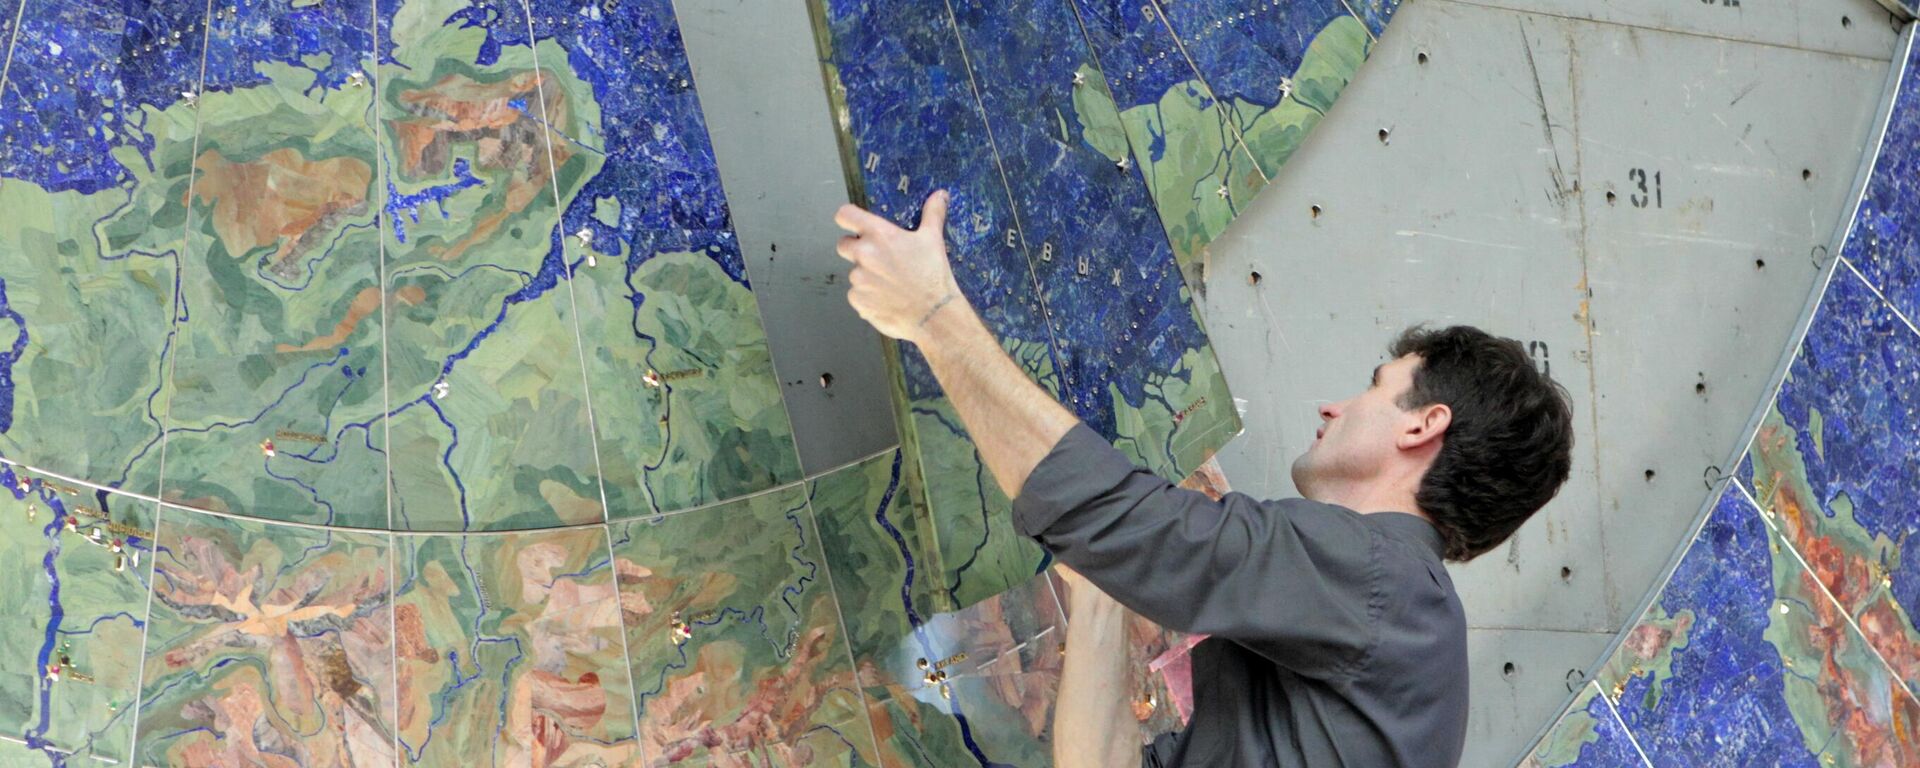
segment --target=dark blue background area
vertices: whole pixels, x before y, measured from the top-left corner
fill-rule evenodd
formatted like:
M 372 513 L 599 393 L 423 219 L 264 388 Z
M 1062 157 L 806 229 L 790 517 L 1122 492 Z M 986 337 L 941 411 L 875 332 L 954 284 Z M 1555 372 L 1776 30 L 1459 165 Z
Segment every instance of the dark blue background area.
M 1596 768 L 1614 768 L 1643 765 L 1642 759 L 1620 722 L 1602 697 L 1596 694 L 1588 702 L 1583 711 L 1595 724 L 1596 740 L 1582 746 L 1573 766 L 1592 766 Z
M 206 3 L 181 0 L 158 4 L 93 4 L 26 0 L 13 48 L 6 93 L 0 100 L 0 175 L 27 180 L 56 191 L 95 192 L 128 179 L 127 170 L 107 154 L 112 145 L 131 142 L 150 158 L 153 140 L 143 130 L 146 117 L 137 107 L 142 103 L 169 105 L 197 83 Z
M 1838 267 L 1776 400 L 1785 421 L 1794 429 L 1796 445 L 1806 465 L 1806 478 L 1822 514 L 1832 517 L 1833 501 L 1843 493 L 1852 500 L 1854 519 L 1871 535 L 1885 535 L 1900 546 L 1901 563 L 1883 563 L 1891 572 L 1893 597 L 1912 615 L 1920 608 L 1920 501 L 1920 439 L 1920 339 L 1845 265 Z M 1816 449 L 1810 423 L 1813 409 L 1823 414 L 1822 452 Z
M 1334 20 L 1350 15 L 1339 0 L 1181 0 L 1167 8 L 1173 27 L 1188 54 L 1217 98 L 1229 102 L 1235 98 L 1270 107 L 1279 103 L 1281 78 L 1290 78 L 1298 69 L 1303 55 L 1315 36 Z
M 851 0 L 829 3 L 827 19 L 832 31 L 833 61 L 842 84 L 866 200 L 867 206 L 903 225 L 917 225 L 921 205 L 932 190 L 947 189 L 952 195 L 947 232 L 951 257 L 962 288 L 996 334 L 1018 340 L 1051 344 L 1037 290 L 1007 193 L 956 37 L 944 13 L 928 13 L 925 4 L 908 0 Z M 930 398 L 940 391 L 915 352 L 902 355 L 909 397 Z
M 1147 403 L 1150 373 L 1174 371 L 1182 355 L 1208 343 L 1187 301 L 1174 257 L 1138 169 L 1122 167 L 1081 140 L 1082 120 L 1073 107 L 1074 89 L 1099 87 L 1097 76 L 1076 87 L 1073 74 L 1096 61 L 1072 4 L 1032 0 L 954 3 L 953 21 L 906 0 L 846 0 L 828 4 L 836 68 L 845 94 L 869 205 L 903 223 L 913 223 L 926 193 L 943 186 L 956 192 L 948 232 L 960 285 L 1001 335 L 1049 345 L 1062 399 L 1098 432 L 1116 436 L 1109 386 L 1136 408 Z M 909 397 L 932 398 L 939 390 L 916 353 L 904 357 Z M 1176 412 L 1187 403 L 1167 403 Z
M 1151 397 L 1145 390 L 1149 373 L 1173 371 L 1184 353 L 1208 344 L 1189 303 L 1182 300 L 1183 279 L 1138 167 L 1125 169 L 1081 140 L 1082 120 L 1073 107 L 1076 88 L 1097 88 L 1095 77 L 1075 87 L 1073 73 L 1093 61 L 1071 6 L 1054 0 L 1003 0 L 999 2 L 955 4 L 955 16 L 1006 177 L 1025 236 L 1026 254 L 1039 283 L 1065 388 L 1060 398 L 1090 425 L 1110 438 L 1115 437 L 1108 386 L 1117 386 L 1124 400 L 1137 408 Z M 1178 412 L 1188 403 L 1162 403 L 1169 412 Z
M 1885 133 L 1877 163 L 1856 216 L 1855 228 L 1841 252 L 1910 320 L 1920 319 L 1920 45 L 1915 46 L 1905 66 L 1905 73 Z
M 1107 78 L 1116 102 L 1122 111 L 1137 106 L 1157 104 L 1167 92 L 1184 83 L 1200 80 L 1200 76 L 1179 49 L 1165 21 L 1143 11 L 1144 2 L 1137 0 L 1076 0 L 1086 36 Z
M 568 236 L 590 229 L 595 250 L 616 254 L 622 241 L 629 247 L 628 273 L 657 251 L 705 252 L 742 286 L 748 282 L 678 26 L 669 0 L 537 0 L 531 4 L 533 38 L 555 41 L 569 52 L 566 62 L 540 60 L 543 70 L 564 67 L 591 86 L 601 112 L 600 136 L 573 136 L 577 150 L 603 153 L 603 165 L 563 212 L 562 229 Z M 457 13 L 448 23 L 485 27 L 488 35 L 476 62 L 485 65 L 495 61 L 502 46 L 528 45 L 527 18 L 517 0 L 490 0 Z M 621 208 L 617 225 L 609 226 L 593 218 L 597 199 L 618 199 Z
M 1715 508 L 1656 600 L 1670 616 L 1688 610 L 1694 615 L 1685 646 L 1673 651 L 1673 676 L 1663 682 L 1657 703 L 1649 703 L 1652 674 L 1631 677 L 1617 701 L 1620 716 L 1649 758 L 1659 765 L 1790 765 L 1815 767 L 1815 759 L 1803 743 L 1784 696 L 1784 674 L 1800 674 L 1783 668 L 1779 652 L 1764 636 L 1775 597 L 1768 533 L 1759 515 L 1735 484 L 1727 482 Z M 1793 610 L 1809 610 L 1805 605 L 1793 605 Z
M 1384 31 L 1391 18 L 1400 5 L 1400 0 L 1348 0 L 1352 5 L 1373 36 L 1376 40 Z
M 200 0 L 125 0 L 111 4 L 28 0 L 15 45 L 6 97 L 0 99 L 0 122 L 9 141 L 0 141 L 0 175 L 25 179 L 53 190 L 91 193 L 129 181 L 130 175 L 108 152 L 119 143 L 137 146 L 150 163 L 154 140 L 144 129 L 143 105 L 164 109 L 196 90 L 223 90 L 263 83 L 252 67 L 259 62 L 278 61 L 305 67 L 304 58 L 325 54 L 329 61 L 314 71 L 316 87 L 337 88 L 368 65 L 373 43 L 371 0 L 334 0 L 294 9 L 283 0 L 244 0 L 230 12 L 217 12 L 207 57 L 206 3 Z M 203 57 L 206 65 L 204 85 L 200 76 Z
M 268 79 L 254 71 L 258 63 L 272 61 L 292 64 L 312 72 L 314 80 L 307 92 L 317 89 L 337 90 L 346 86 L 354 72 L 362 73 L 368 88 L 373 85 L 374 3 L 370 0 L 325 0 L 296 8 L 287 0 L 240 0 L 230 15 L 216 11 L 208 47 L 205 90 L 229 90 L 266 84 Z M 381 0 L 381 65 L 391 65 L 392 43 L 387 34 L 393 12 L 401 4 L 395 0 Z M 313 67 L 307 57 L 326 57 Z

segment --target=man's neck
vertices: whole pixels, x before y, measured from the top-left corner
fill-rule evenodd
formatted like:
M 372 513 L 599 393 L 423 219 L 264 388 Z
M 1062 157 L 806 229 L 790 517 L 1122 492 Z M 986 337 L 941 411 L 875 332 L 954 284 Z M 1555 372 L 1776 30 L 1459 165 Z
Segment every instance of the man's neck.
M 1376 483 L 1340 488 L 1306 497 L 1313 500 L 1345 507 L 1361 514 L 1392 512 L 1407 514 L 1430 520 L 1419 508 L 1412 493 L 1400 489 L 1388 488 Z

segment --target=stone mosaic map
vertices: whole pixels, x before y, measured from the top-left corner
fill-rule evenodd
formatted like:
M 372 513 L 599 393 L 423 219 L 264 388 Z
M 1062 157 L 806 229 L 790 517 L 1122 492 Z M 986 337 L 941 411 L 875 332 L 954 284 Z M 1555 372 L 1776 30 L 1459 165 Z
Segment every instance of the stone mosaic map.
M 1358 14 L 1337 1 L 1284 3 L 1217 0 L 1175 3 L 1042 0 L 934 5 L 908 0 L 818 0 L 812 8 L 851 185 L 869 207 L 907 226 L 918 222 L 920 203 L 936 188 L 952 192 L 947 235 L 960 285 L 1017 361 L 1079 416 L 1139 462 L 1173 480 L 1187 475 L 1241 429 L 1238 416 L 1192 300 L 1203 249 L 1273 177 L 1353 76 L 1396 4 L 1364 5 Z M 918 351 L 898 344 L 893 355 L 910 491 L 932 510 L 930 579 L 957 604 L 968 605 L 1032 578 L 1048 562 L 1042 550 L 1011 530 L 1008 501 L 990 478 Z
M 0 574 L 10 577 L 0 677 L 0 765 L 1044 765 L 1066 617 L 1038 550 L 1010 536 L 1004 506 L 920 360 L 905 351 L 896 384 L 911 420 L 901 447 L 813 478 L 803 478 L 678 26 L 669 0 L 0 0 L 0 490 Z M 905 220 L 937 180 L 958 192 L 951 236 L 967 289 L 1032 373 L 1105 434 L 1169 478 L 1187 475 L 1239 428 L 1189 292 L 1202 249 L 1280 167 L 1361 63 L 1393 4 L 1189 2 L 1175 10 L 1027 0 L 922 13 L 906 2 L 821 4 L 818 31 L 864 199 Z M 1147 680 L 1136 709 L 1149 731 L 1177 724 L 1165 680 Z M 1132 628 L 1140 664 L 1176 641 L 1145 624 Z
M 1646 611 L 1625 632 L 1591 684 L 1536 746 L 1527 763 L 1536 766 L 1703 765 L 1879 766 L 1920 764 L 1920 630 L 1920 505 L 1920 330 L 1914 323 L 1915 276 L 1920 274 L 1920 176 L 1920 51 L 1910 29 L 1884 137 L 1818 305 L 1734 475 L 1719 486 L 1716 502 Z

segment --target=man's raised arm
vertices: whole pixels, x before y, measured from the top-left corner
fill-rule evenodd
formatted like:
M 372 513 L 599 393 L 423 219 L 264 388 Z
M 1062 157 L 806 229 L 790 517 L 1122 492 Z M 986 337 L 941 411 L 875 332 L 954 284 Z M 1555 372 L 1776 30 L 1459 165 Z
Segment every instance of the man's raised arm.
M 1009 498 L 1017 497 L 1034 468 L 1079 420 L 1037 384 L 1010 358 L 959 289 L 948 260 L 943 234 L 949 199 L 944 190 L 927 199 L 917 230 L 903 230 L 885 219 L 853 205 L 842 206 L 834 220 L 852 234 L 839 240 L 838 254 L 855 264 L 849 278 L 849 300 L 858 314 L 885 335 L 916 344 L 960 416 L 989 470 Z
M 919 229 L 910 232 L 853 205 L 841 207 L 835 222 L 853 234 L 840 240 L 838 252 L 853 263 L 848 300 L 860 316 L 888 336 L 919 344 L 993 475 L 1013 501 L 1015 529 L 1040 540 L 1057 558 L 1127 607 L 1168 629 L 1258 640 L 1255 649 L 1307 676 L 1332 677 L 1351 670 L 1370 642 L 1378 576 L 1372 557 L 1372 538 L 1356 513 L 1292 498 L 1270 512 L 1245 494 L 1228 494 L 1218 501 L 1182 488 L 1137 467 L 1040 388 L 1013 362 L 960 293 L 947 258 L 943 230 L 949 199 L 939 191 L 927 200 Z M 1285 599 L 1276 599 L 1275 586 L 1285 585 Z

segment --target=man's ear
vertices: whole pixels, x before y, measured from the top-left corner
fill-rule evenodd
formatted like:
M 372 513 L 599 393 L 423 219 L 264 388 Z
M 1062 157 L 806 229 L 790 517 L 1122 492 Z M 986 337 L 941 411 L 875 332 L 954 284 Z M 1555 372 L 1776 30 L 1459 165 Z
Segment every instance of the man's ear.
M 1404 450 L 1416 449 L 1438 440 L 1443 437 L 1451 422 L 1451 411 L 1449 406 L 1439 403 L 1434 403 L 1417 409 L 1412 414 L 1415 418 L 1399 437 L 1398 447 Z

